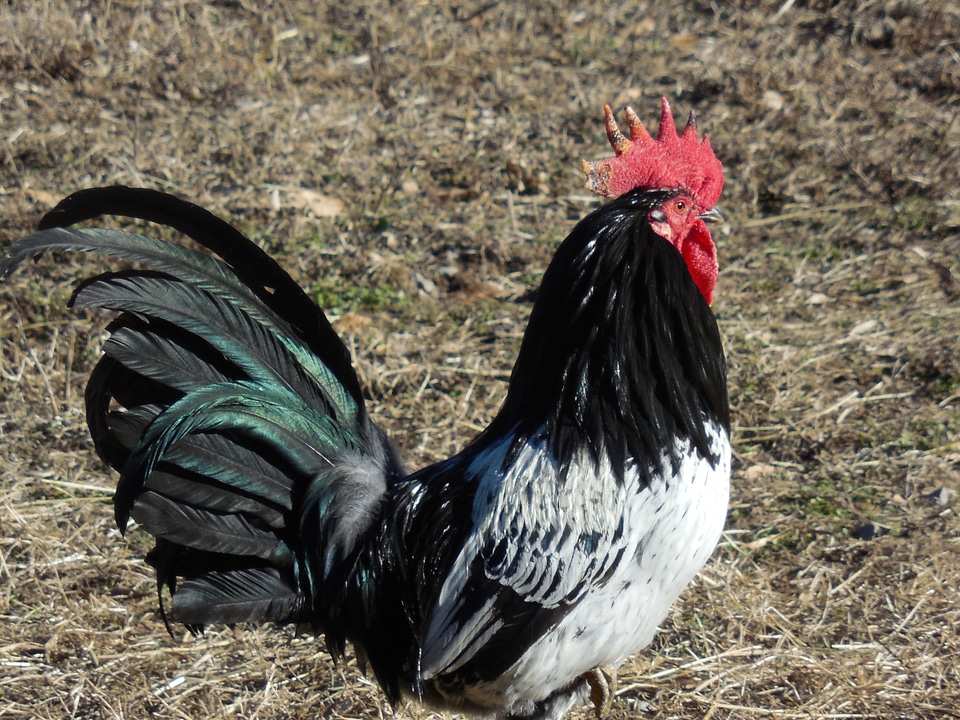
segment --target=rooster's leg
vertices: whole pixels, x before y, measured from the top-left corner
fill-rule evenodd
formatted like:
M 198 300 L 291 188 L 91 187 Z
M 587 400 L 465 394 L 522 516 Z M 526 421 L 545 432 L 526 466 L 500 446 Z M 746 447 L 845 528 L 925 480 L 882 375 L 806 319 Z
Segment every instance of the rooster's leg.
M 590 694 L 598 720 L 602 720 L 610 711 L 617 690 L 617 674 L 614 668 L 605 665 L 596 667 L 581 676 L 589 684 Z

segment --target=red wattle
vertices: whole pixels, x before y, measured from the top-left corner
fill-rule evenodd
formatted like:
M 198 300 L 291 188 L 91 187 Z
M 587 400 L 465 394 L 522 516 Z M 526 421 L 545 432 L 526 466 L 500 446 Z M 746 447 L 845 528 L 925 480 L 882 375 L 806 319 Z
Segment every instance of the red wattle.
M 705 222 L 699 219 L 694 222 L 689 232 L 682 240 L 680 251 L 694 280 L 708 304 L 712 304 L 712 299 L 718 273 L 718 263 L 715 245 Z

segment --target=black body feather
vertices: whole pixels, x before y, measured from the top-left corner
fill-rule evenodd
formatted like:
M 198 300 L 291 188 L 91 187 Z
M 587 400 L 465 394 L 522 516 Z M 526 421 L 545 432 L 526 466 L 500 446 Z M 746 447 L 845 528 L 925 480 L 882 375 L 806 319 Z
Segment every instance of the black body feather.
M 197 630 L 207 623 L 259 620 L 315 623 L 336 655 L 350 642 L 360 645 L 391 702 L 408 693 L 454 707 L 463 688 L 501 676 L 536 639 L 557 624 L 593 583 L 602 584 L 621 559 L 615 552 L 587 568 L 582 584 L 562 592 L 559 578 L 527 576 L 530 591 L 516 589 L 524 582 L 518 559 L 491 541 L 471 560 L 466 597 L 451 618 L 455 626 L 494 608 L 454 668 L 424 677 L 421 662 L 432 650 L 423 647 L 440 590 L 471 532 L 481 480 L 474 462 L 506 439 L 512 444 L 496 471 L 506 471 L 526 442 L 540 433 L 560 468 L 570 467 L 584 447 L 597 463 L 606 452 L 617 474 L 631 461 L 652 475 L 677 460 L 669 455 L 678 438 L 688 440 L 704 458 L 712 456 L 704 419 L 729 427 L 723 355 L 715 320 L 675 248 L 651 232 L 646 214 L 673 195 L 668 191 L 636 191 L 607 203 L 582 221 L 559 248 L 544 277 L 502 409 L 486 431 L 456 457 L 406 476 L 384 434 L 369 419 L 348 352 L 319 308 L 268 255 L 229 225 L 194 205 L 157 192 L 121 187 L 80 191 L 61 202 L 40 224 L 41 231 L 10 246 L 0 266 L 4 278 L 24 259 L 55 249 L 98 252 L 149 265 L 151 269 L 107 273 L 82 282 L 72 302 L 119 311 L 86 391 L 87 419 L 98 454 L 122 474 L 115 498 L 116 522 L 124 530 L 131 515 L 158 540 L 147 560 L 157 569 L 158 586 L 173 593 L 169 616 Z M 219 256 L 222 261 L 167 243 L 114 230 L 71 230 L 64 226 L 105 214 L 141 218 L 176 228 Z M 588 553 L 601 539 L 567 528 L 578 548 Z M 521 573 L 512 587 L 497 578 Z

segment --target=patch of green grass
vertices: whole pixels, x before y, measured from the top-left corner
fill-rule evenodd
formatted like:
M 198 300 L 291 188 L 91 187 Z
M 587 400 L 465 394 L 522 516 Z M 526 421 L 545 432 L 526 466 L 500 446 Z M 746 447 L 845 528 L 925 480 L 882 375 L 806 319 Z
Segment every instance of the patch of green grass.
M 850 290 L 861 295 L 865 295 L 874 294 L 881 291 L 883 287 L 880 283 L 870 280 L 858 278 L 851 283 Z
M 765 546 L 768 553 L 774 554 L 785 551 L 794 552 L 802 548 L 805 542 L 800 533 L 796 532 L 785 532 L 779 534 Z
M 841 261 L 844 257 L 844 253 L 840 248 L 835 245 L 814 245 L 805 251 L 804 256 L 807 261 L 815 263 L 832 264 Z
M 399 287 L 382 284 L 374 285 L 364 285 L 354 282 L 341 284 L 334 279 L 323 279 L 313 289 L 314 300 L 325 311 L 338 313 L 363 311 L 398 310 L 409 305 L 410 299 L 406 292 Z
M 24 322 L 28 324 L 34 322 L 44 322 L 48 323 L 63 320 L 74 316 L 74 311 L 68 307 L 68 302 L 73 291 L 73 285 L 61 284 L 52 287 L 50 282 L 39 277 L 29 279 L 25 284 L 19 287 L 16 293 L 16 301 L 21 310 Z
M 781 284 L 777 279 L 768 277 L 760 277 L 755 282 L 754 286 L 757 291 L 762 294 L 768 296 L 778 295 L 781 288 Z
M 890 207 L 882 207 L 877 210 L 877 222 L 880 226 L 901 228 L 914 233 L 924 233 L 931 230 L 942 222 L 945 214 L 943 208 L 933 201 L 924 197 L 914 195 L 907 197 Z
M 504 313 L 504 302 L 493 298 L 476 298 L 470 302 L 452 306 L 449 311 L 451 318 L 455 323 L 460 324 L 469 320 L 476 324 L 485 324 L 500 319 Z
M 348 34 L 331 27 L 327 42 L 326 49 L 329 53 L 340 56 L 348 56 L 356 54 L 358 46 L 355 38 Z
M 842 517 L 844 514 L 843 510 L 837 505 L 832 497 L 818 495 L 809 499 L 806 504 L 806 514 L 821 517 Z
M 591 62 L 604 57 L 615 51 L 617 46 L 616 37 L 604 37 L 597 40 L 584 37 L 576 37 L 564 48 L 567 59 L 572 63 L 583 66 Z
M 902 432 L 899 439 L 899 444 L 902 450 L 915 450 L 928 451 L 955 442 L 960 433 L 960 413 L 951 413 L 946 419 L 930 420 L 916 419 L 907 423 Z

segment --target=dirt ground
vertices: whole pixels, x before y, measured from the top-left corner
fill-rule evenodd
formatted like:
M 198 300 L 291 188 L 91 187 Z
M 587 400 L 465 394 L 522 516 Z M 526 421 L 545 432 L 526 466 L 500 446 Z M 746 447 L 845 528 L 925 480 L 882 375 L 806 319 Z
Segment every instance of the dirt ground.
M 679 119 L 693 108 L 727 170 L 719 244 L 721 271 L 714 304 L 728 352 L 736 463 L 727 533 L 708 567 L 683 596 L 652 647 L 624 667 L 613 718 L 960 718 L 960 477 L 960 184 L 960 7 L 945 0 L 743 0 L 739 2 L 524 3 L 466 0 L 447 7 L 407 2 L 326 3 L 309 0 L 6 0 L 0 4 L 0 245 L 26 233 L 61 196 L 87 185 L 126 184 L 173 191 L 231 220 L 275 255 L 318 299 L 352 348 L 374 412 L 414 466 L 449 455 L 486 424 L 499 404 L 539 276 L 566 231 L 598 202 L 583 189 L 578 160 L 607 155 L 600 106 L 630 104 L 655 127 L 660 95 L 671 98 Z M 112 477 L 94 456 L 83 419 L 82 386 L 103 339 L 104 317 L 77 316 L 63 307 L 73 284 L 105 261 L 63 257 L 24 269 L 0 289 L 0 718 L 378 718 L 394 712 L 352 663 L 333 667 L 318 637 L 277 627 L 212 628 L 202 637 L 168 636 L 158 615 L 152 572 L 140 559 L 148 541 L 135 531 L 124 541 L 112 525 Z M 398 715 L 425 719 L 426 711 L 407 705 Z

